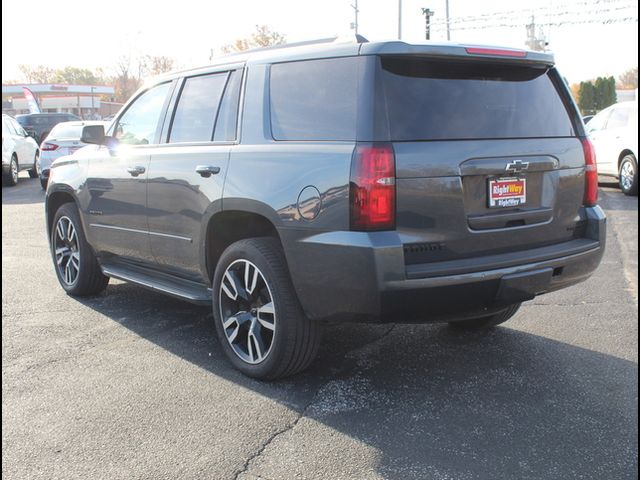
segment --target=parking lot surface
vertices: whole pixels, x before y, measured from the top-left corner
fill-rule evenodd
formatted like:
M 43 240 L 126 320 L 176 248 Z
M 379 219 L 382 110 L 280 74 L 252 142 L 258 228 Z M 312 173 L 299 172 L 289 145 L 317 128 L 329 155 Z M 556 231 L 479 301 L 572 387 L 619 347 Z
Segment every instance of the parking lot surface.
M 612 185 L 603 186 L 601 198 L 609 218 L 608 245 L 603 263 L 589 282 L 527 302 L 516 317 L 503 326 L 485 333 L 461 334 L 441 325 L 337 325 L 326 327 L 321 353 L 308 372 L 285 381 L 269 384 L 248 379 L 232 369 L 219 348 L 209 310 L 163 296 L 129 284 L 112 281 L 103 295 L 80 300 L 67 296 L 57 284 L 44 232 L 43 194 L 37 181 L 21 177 L 18 187 L 2 189 L 2 472 L 5 479 L 143 478 L 154 479 L 380 479 L 637 479 L 637 318 L 638 239 L 637 197 L 625 197 Z

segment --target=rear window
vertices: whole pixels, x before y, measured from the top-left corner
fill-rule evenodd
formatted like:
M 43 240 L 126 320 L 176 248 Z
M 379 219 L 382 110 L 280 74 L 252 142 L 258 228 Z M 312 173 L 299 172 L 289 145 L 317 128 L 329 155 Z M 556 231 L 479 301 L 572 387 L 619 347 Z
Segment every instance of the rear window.
M 274 140 L 355 140 L 356 125 L 357 83 L 358 59 L 354 57 L 315 60 L 276 64 L 272 65 L 270 77 L 271 124 Z
M 443 62 L 395 57 L 380 57 L 381 81 L 378 85 L 377 104 L 387 106 L 382 108 L 383 122 L 387 124 L 390 140 L 401 141 L 545 137 L 575 136 L 569 114 L 547 70 L 542 68 L 473 62 Z
M 56 139 L 80 139 L 82 131 L 84 125 L 80 124 L 75 124 L 71 125 L 67 124 L 57 124 L 52 130 L 49 135 L 49 138 Z

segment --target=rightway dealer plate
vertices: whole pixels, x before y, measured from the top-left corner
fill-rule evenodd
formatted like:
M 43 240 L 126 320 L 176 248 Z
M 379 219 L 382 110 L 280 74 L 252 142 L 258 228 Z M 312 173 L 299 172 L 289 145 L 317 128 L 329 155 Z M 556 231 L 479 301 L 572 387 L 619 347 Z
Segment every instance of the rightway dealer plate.
M 520 206 L 526 204 L 526 179 L 522 178 L 499 178 L 495 179 L 490 179 L 488 183 L 488 198 L 489 208 L 504 208 Z

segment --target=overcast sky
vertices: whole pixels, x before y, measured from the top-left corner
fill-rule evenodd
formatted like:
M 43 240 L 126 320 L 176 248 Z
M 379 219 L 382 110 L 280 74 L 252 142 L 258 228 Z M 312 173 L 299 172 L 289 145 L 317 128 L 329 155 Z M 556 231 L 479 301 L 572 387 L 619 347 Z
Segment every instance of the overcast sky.
M 18 64 L 85 67 L 110 69 L 123 54 L 167 55 L 175 58 L 179 67 L 207 64 L 212 48 L 217 54 L 221 46 L 252 33 L 256 24 L 266 25 L 286 36 L 288 42 L 353 33 L 349 26 L 354 19 L 353 0 L 321 0 L 316 2 L 300 0 L 253 0 L 207 1 L 181 0 L 170 6 L 172 2 L 117 0 L 97 3 L 84 0 L 58 0 L 53 8 L 50 0 L 30 0 L 27 9 L 24 3 L 15 1 L 2 2 L 2 79 L 20 78 Z M 561 71 L 571 83 L 603 75 L 617 75 L 638 64 L 638 1 L 632 0 L 450 0 L 451 41 L 490 44 L 524 48 L 526 37 L 525 23 L 533 13 L 542 27 Z M 396 39 L 398 31 L 398 0 L 359 0 L 359 32 L 370 40 Z M 434 10 L 432 40 L 446 39 L 444 25 L 445 0 L 403 0 L 403 40 L 410 42 L 424 40 L 425 23 L 421 7 Z

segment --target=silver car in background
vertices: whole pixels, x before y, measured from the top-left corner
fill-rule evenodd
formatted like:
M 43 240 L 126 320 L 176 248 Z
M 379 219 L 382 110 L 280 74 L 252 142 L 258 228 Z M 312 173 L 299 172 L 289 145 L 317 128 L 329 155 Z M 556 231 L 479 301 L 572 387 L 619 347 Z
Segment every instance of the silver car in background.
M 57 158 L 75 153 L 79 149 L 87 145 L 80 140 L 83 127 L 90 125 L 102 125 L 106 127 L 109 122 L 101 121 L 72 121 L 59 123 L 55 126 L 41 144 L 41 152 L 39 160 L 36 165 L 42 188 L 46 190 L 51 165 Z

